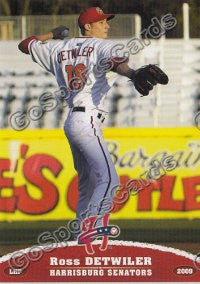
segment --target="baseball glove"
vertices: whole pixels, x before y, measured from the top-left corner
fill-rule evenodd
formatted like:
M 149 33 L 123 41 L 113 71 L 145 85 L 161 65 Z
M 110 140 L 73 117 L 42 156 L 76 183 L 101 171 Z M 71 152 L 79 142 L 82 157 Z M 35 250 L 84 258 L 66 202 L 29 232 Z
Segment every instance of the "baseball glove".
M 63 40 L 64 38 L 68 36 L 69 32 L 69 28 L 68 28 L 65 26 L 61 26 L 57 27 L 50 31 L 53 33 L 53 39 L 59 39 Z
M 156 84 L 161 84 L 166 85 L 168 82 L 168 77 L 158 66 L 151 64 L 149 64 L 138 69 L 131 74 L 130 78 L 132 82 L 133 82 L 136 89 L 142 96 L 148 96 L 150 89 L 151 91 Z

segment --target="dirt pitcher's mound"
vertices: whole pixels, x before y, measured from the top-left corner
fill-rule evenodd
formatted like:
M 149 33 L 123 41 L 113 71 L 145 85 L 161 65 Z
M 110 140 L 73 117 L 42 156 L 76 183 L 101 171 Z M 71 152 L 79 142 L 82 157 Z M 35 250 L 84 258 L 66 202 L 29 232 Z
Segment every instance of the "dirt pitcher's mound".
M 21 282 L 25 281 L 46 282 L 98 282 L 102 281 L 113 282 L 136 282 L 177 281 L 181 282 L 200 281 L 200 264 L 199 257 L 179 250 L 162 246 L 144 243 L 119 241 L 108 241 L 108 246 L 102 250 L 102 241 L 98 240 L 91 243 L 95 253 L 87 254 L 85 246 L 79 245 L 75 242 L 63 243 L 46 246 L 28 248 L 0 258 L 0 280 L 8 282 Z

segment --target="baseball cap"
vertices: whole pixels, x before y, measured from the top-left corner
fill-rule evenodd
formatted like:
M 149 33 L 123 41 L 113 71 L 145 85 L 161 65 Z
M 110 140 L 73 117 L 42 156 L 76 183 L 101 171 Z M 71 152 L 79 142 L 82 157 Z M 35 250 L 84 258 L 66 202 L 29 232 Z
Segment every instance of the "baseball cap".
M 78 21 L 79 27 L 82 27 L 86 24 L 95 22 L 100 21 L 105 19 L 110 20 L 116 15 L 112 14 L 104 14 L 103 10 L 101 8 L 97 7 L 91 7 L 86 9 L 79 15 Z

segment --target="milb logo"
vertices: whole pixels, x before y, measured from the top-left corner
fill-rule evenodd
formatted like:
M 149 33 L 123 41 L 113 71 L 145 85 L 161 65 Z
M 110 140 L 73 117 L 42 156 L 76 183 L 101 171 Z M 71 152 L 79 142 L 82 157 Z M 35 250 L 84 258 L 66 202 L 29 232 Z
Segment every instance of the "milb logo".
M 97 221 L 98 216 L 92 216 L 87 218 L 82 221 L 81 225 L 82 233 L 78 237 L 78 244 L 81 245 L 85 245 L 85 249 L 88 255 L 89 254 L 94 254 L 94 251 L 92 243 L 96 238 L 101 237 L 102 237 L 102 243 L 99 249 L 102 251 L 106 251 L 108 244 L 108 237 L 116 237 L 120 234 L 120 230 L 118 226 L 108 225 L 109 221 L 110 214 L 105 214 L 103 217 L 102 222 L 102 226 L 100 227 L 95 227 L 96 219 Z

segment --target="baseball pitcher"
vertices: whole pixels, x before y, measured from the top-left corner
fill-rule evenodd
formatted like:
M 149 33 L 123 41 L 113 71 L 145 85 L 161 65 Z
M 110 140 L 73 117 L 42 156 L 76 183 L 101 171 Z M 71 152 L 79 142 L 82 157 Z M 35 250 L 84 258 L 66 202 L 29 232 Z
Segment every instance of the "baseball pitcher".
M 154 65 L 148 65 L 136 70 L 131 69 L 128 65 L 128 58 L 118 54 L 112 41 L 107 40 L 109 28 L 108 22 L 115 16 L 112 14 L 106 14 L 98 7 L 92 7 L 83 11 L 78 18 L 78 24 L 80 28 L 82 36 L 69 39 L 65 39 L 68 34 L 68 29 L 63 26 L 57 27 L 47 34 L 36 36 L 32 36 L 22 41 L 19 45 L 19 49 L 23 52 L 30 55 L 32 60 L 51 73 L 55 76 L 59 87 L 65 90 L 65 97 L 69 107 L 69 111 L 65 121 L 64 130 L 72 151 L 74 166 L 78 174 L 79 181 L 78 183 L 79 195 L 77 209 L 77 221 L 81 221 L 86 217 L 96 215 L 100 215 L 96 225 L 101 224 L 101 216 L 109 212 L 112 207 L 112 201 L 119 184 L 119 180 L 113 163 L 106 144 L 102 135 L 101 129 L 107 114 L 104 104 L 105 97 L 109 90 L 112 86 L 113 80 L 118 74 L 128 77 L 133 83 L 138 92 L 143 96 L 147 96 L 157 83 L 164 84 L 168 84 L 168 77 L 161 69 Z

